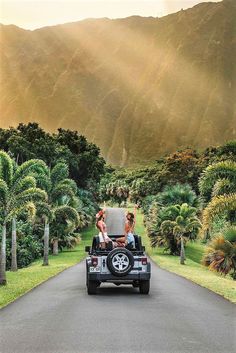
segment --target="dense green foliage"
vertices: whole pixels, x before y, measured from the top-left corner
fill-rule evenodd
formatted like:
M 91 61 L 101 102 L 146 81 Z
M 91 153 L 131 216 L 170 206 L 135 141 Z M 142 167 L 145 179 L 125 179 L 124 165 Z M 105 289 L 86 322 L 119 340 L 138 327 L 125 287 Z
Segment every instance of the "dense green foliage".
M 129 201 L 139 203 L 144 214 L 144 219 L 152 247 L 160 246 L 173 255 L 179 255 L 181 251 L 181 243 L 187 245 L 187 240 L 193 240 L 200 236 L 206 241 L 215 237 L 221 231 L 227 232 L 230 227 L 236 223 L 236 198 L 235 194 L 236 188 L 236 141 L 231 141 L 222 146 L 208 148 L 200 153 L 188 148 L 169 155 L 156 161 L 156 163 L 149 167 L 136 169 L 118 169 L 114 171 L 110 170 L 102 179 L 100 186 L 100 200 L 110 200 L 119 204 Z M 211 255 L 203 262 L 211 268 L 218 270 L 217 266 L 210 264 Z M 219 270 L 223 274 L 234 270 L 232 266 L 226 272 Z
M 188 184 L 196 194 L 199 194 L 199 179 L 204 170 L 210 165 L 220 162 L 224 164 L 230 163 L 236 161 L 235 148 L 236 150 L 236 141 L 231 141 L 222 146 L 208 148 L 202 152 L 198 152 L 189 148 L 182 150 L 176 152 L 159 159 L 150 166 L 133 169 L 125 169 L 121 168 L 114 170 L 110 168 L 101 181 L 100 192 L 101 200 L 125 201 L 129 199 L 136 202 L 145 202 L 145 197 L 150 197 L 150 195 L 156 195 L 164 189 L 167 185 Z
M 84 136 L 78 134 L 78 132 L 69 130 L 59 129 L 57 133 L 49 134 L 51 133 L 46 132 L 36 123 L 30 123 L 26 125 L 21 123 L 17 128 L 0 129 L 0 148 L 8 153 L 19 165 L 28 160 L 36 158 L 43 160 L 49 167 L 53 167 L 58 161 L 63 160 L 68 164 L 70 177 L 75 180 L 79 187 L 88 187 L 99 181 L 101 176 L 104 172 L 105 163 L 104 159 L 100 156 L 100 149 L 94 144 L 88 142 Z
M 146 225 L 150 238 L 152 246 L 154 247 L 158 245 L 160 246 L 164 246 L 166 251 L 170 251 L 171 255 L 179 255 L 181 248 L 181 238 L 185 242 L 190 239 L 192 240 L 196 238 L 198 231 L 200 227 L 200 222 L 197 216 L 197 209 L 194 207 L 192 207 L 186 203 L 182 203 L 178 204 L 174 203 L 169 205 L 161 205 L 157 202 L 153 202 L 150 207 L 146 213 L 145 221 Z M 167 190 L 162 193 L 167 193 Z M 192 192 L 190 189 L 190 193 Z
M 98 208 L 96 201 L 96 186 L 104 170 L 104 161 L 99 155 L 99 150 L 95 145 L 87 143 L 86 139 L 73 132 L 60 129 L 57 135 L 45 133 L 37 124 L 30 124 L 26 125 L 20 124 L 17 129 L 1 130 L 0 135 L 1 144 L 8 152 L 0 150 L 0 228 L 1 232 L 0 239 L 1 243 L 0 264 L 0 284 L 6 284 L 6 270 L 10 268 L 14 271 L 29 264 L 44 254 L 44 264 L 48 265 L 48 254 L 51 247 L 54 254 L 65 247 L 70 248 L 75 246 L 80 239 L 79 232 L 82 228 L 90 224 Z M 28 159 L 39 154 L 42 159 Z M 66 139 L 71 146 L 66 146 Z M 10 231 L 12 235 L 11 240 L 9 236 Z
M 12 233 L 11 256 L 12 260 L 11 264 L 11 268 L 13 271 L 17 271 L 16 239 L 16 219 L 20 217 L 23 214 L 28 214 L 28 218 L 33 218 L 36 212 L 36 204 L 39 202 L 47 202 L 47 193 L 43 190 L 37 187 L 37 178 L 41 178 L 42 175 L 47 175 L 47 166 L 43 161 L 36 159 L 32 159 L 23 163 L 21 166 L 17 166 L 13 160 L 9 156 L 6 152 L 0 150 L 0 205 L 1 235 L 0 264 L 0 284 L 6 284 L 6 239 L 9 223 L 11 223 Z
M 96 202 L 109 201 L 120 204 L 130 202 L 138 203 L 143 211 L 145 224 L 153 247 L 162 247 L 173 255 L 181 255 L 184 264 L 184 249 L 189 241 L 195 240 L 199 235 L 203 235 L 205 242 L 208 238 L 213 242 L 222 229 L 220 237 L 225 237 L 227 230 L 236 223 L 236 205 L 235 192 L 236 188 L 235 169 L 235 141 L 216 148 L 209 148 L 201 153 L 188 149 L 175 153 L 158 160 L 152 166 L 136 169 L 117 169 L 107 166 L 105 175 L 103 175 L 105 168 L 103 160 L 86 140 L 74 132 L 59 129 L 57 134 L 46 134 L 37 124 L 21 125 L 17 129 L 0 130 L 0 143 L 8 152 L 0 151 L 0 189 L 1 247 L 1 268 L 13 269 L 13 255 L 15 250 L 15 269 L 29 265 L 33 260 L 44 255 L 44 264 L 47 264 L 48 253 L 51 251 L 56 254 L 65 247 L 71 248 L 78 243 L 80 230 L 90 224 L 98 208 Z M 89 171 L 89 160 L 84 171 L 82 167 L 83 153 L 90 159 L 94 169 L 90 176 L 86 175 Z M 218 271 L 218 267 L 214 265 L 214 256 L 209 253 L 204 259 L 204 264 Z M 219 272 L 223 273 L 234 272 L 234 260 L 227 259 L 227 270 L 222 270 L 219 266 Z M 39 140 L 31 150 L 29 143 Z M 28 159 L 39 154 L 42 159 Z M 234 247 L 233 241 L 223 238 L 228 242 Z M 98 182 L 103 174 L 99 189 Z M 80 172 L 81 179 L 77 180 Z M 12 232 L 12 239 L 8 236 Z M 208 245 L 212 249 L 214 245 Z
M 210 165 L 205 169 L 201 176 L 199 180 L 199 187 L 202 199 L 206 207 L 203 213 L 203 227 L 206 232 L 211 230 L 213 221 L 215 217 L 220 216 L 224 216 L 228 222 L 232 223 L 236 223 L 236 162 L 229 160 Z

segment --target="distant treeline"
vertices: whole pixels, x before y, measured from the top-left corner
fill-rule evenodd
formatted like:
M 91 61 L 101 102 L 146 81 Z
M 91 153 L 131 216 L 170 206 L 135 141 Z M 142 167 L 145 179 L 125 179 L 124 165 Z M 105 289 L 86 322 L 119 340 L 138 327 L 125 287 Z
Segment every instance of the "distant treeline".
M 223 146 L 209 147 L 203 151 L 199 151 L 189 148 L 177 151 L 155 161 L 157 162 L 139 168 L 133 169 L 117 168 L 113 173 L 109 172 L 102 178 L 101 185 L 101 193 L 103 198 L 108 200 L 111 198 L 116 202 L 121 202 L 130 197 L 135 201 L 140 200 L 149 195 L 154 195 L 163 190 L 166 185 L 174 185 L 178 183 L 185 184 L 189 184 L 194 191 L 199 195 L 199 177 L 206 167 L 210 165 L 221 161 L 230 160 L 236 162 L 236 140 L 226 142 Z M 119 190 L 117 194 L 115 189 Z
M 84 136 L 79 135 L 77 131 L 66 130 L 61 128 L 55 133 L 49 133 L 45 131 L 36 123 L 30 123 L 26 124 L 20 123 L 17 128 L 0 129 L 0 149 L 5 151 L 20 165 L 26 161 L 35 158 L 43 160 L 51 169 L 56 163 L 62 161 L 67 163 L 69 167 L 70 178 L 74 179 L 79 187 L 88 188 L 95 183 L 99 182 L 102 174 L 103 176 L 105 169 L 105 160 L 101 157 L 99 148 L 94 144 L 88 142 Z

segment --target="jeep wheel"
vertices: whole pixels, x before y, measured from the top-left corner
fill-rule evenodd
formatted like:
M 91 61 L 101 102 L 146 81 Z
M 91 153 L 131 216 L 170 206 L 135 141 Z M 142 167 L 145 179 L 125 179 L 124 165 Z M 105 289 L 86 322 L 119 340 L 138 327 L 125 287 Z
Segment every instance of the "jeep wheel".
M 124 248 L 115 248 L 108 254 L 107 259 L 107 264 L 108 268 L 113 275 L 120 277 L 127 275 L 132 269 L 134 265 L 134 259 L 132 253 L 128 250 Z
M 99 285 L 99 282 L 95 281 L 88 280 L 87 283 L 87 293 L 90 295 L 96 294 L 96 290 Z
M 148 294 L 150 289 L 150 280 L 142 280 L 144 281 L 140 281 L 139 288 L 141 294 Z

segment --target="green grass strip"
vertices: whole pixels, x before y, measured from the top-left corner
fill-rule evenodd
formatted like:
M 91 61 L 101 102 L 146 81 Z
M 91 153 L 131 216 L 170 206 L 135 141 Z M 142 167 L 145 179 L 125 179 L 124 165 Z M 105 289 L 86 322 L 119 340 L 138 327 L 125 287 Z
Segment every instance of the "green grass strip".
M 186 248 L 186 265 L 180 265 L 178 256 L 174 256 L 163 253 L 163 248 L 151 248 L 147 233 L 143 223 L 143 215 L 139 211 L 137 215 L 136 233 L 142 235 L 144 245 L 145 245 L 147 254 L 149 255 L 154 262 L 162 268 L 186 278 L 220 295 L 234 303 L 236 303 L 236 282 L 229 276 L 225 277 L 215 272 L 211 271 L 200 263 L 205 249 L 205 245 L 198 242 L 188 242 Z
M 7 285 L 0 287 L 0 309 L 24 294 L 48 279 L 56 275 L 66 269 L 76 264 L 85 258 L 86 254 L 84 250 L 84 247 L 91 244 L 91 239 L 94 234 L 95 230 L 93 226 L 82 232 L 81 239 L 80 243 L 72 250 L 66 250 L 60 253 L 56 256 L 50 255 L 49 258 L 49 266 L 42 266 L 42 259 L 38 260 L 34 262 L 26 268 L 20 269 L 16 272 L 7 271 Z

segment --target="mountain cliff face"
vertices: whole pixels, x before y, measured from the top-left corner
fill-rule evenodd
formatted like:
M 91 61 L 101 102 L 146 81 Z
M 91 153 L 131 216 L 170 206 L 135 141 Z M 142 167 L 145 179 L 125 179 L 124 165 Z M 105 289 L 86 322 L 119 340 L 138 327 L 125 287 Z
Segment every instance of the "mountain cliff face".
M 190 9 L 161 18 L 151 18 L 133 17 L 115 20 L 104 19 L 88 20 L 29 31 L 13 26 L 1 26 L 1 61 L 0 126 L 7 127 L 22 122 L 37 121 L 46 129 L 52 131 L 59 127 L 75 129 L 100 146 L 102 153 L 109 163 L 123 165 L 132 165 L 156 159 L 160 155 L 186 146 L 203 147 L 236 137 L 236 2 L 232 0 L 225 0 L 219 3 L 202 3 Z

